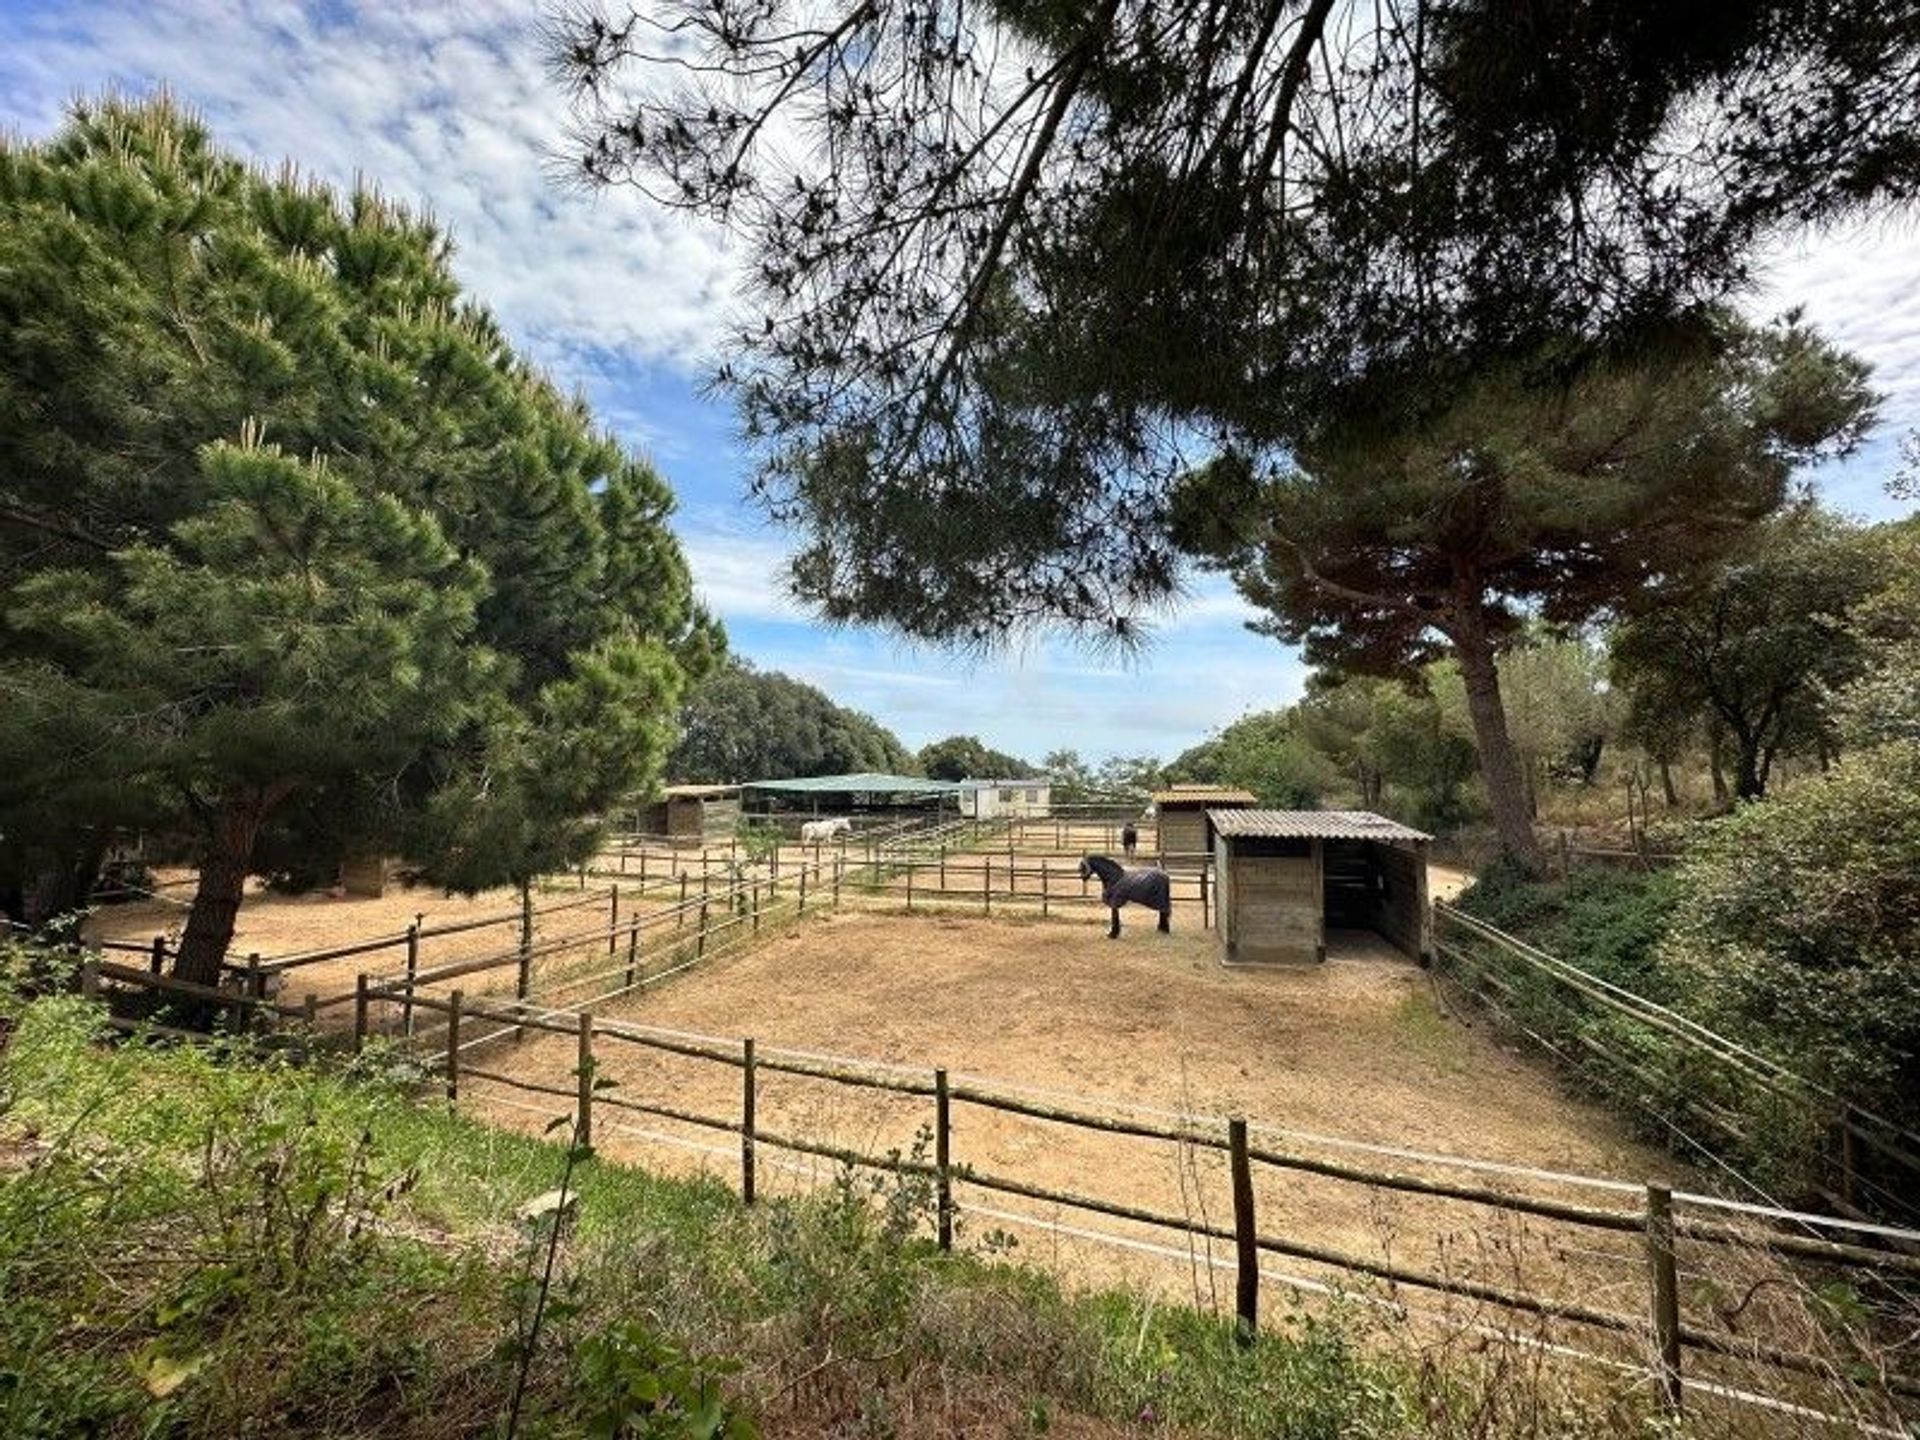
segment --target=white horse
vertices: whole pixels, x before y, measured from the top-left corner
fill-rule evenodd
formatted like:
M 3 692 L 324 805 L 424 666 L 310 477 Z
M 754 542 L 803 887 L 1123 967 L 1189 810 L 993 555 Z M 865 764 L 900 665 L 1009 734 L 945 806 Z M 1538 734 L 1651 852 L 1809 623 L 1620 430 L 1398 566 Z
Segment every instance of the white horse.
M 800 835 L 802 843 L 817 843 L 829 841 L 842 834 L 850 834 L 854 828 L 851 818 L 839 817 L 831 819 L 807 822 L 801 826 Z

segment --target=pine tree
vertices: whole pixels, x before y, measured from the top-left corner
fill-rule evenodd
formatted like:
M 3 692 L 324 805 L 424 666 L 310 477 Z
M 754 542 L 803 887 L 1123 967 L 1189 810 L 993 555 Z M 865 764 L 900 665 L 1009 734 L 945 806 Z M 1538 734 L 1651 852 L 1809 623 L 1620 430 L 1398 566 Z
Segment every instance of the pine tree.
M 93 767 L 148 809 L 144 822 L 181 837 L 202 875 L 179 966 L 192 979 L 216 977 L 244 876 L 265 868 L 320 875 L 353 850 L 407 848 L 447 882 L 471 887 L 527 876 L 585 853 L 600 815 L 657 775 L 682 687 L 720 652 L 721 634 L 693 602 L 686 565 L 665 523 L 673 501 L 665 483 L 596 430 L 588 413 L 515 356 L 492 317 L 460 294 L 442 231 L 367 189 L 341 195 L 287 170 L 265 175 L 219 150 L 202 123 L 165 99 L 82 105 L 51 140 L 0 145 L 0 683 L 44 697 L 67 694 L 97 732 Z M 39 758 L 0 782 L 0 821 L 35 833 L 0 837 L 8 864 L 48 865 L 48 844 L 80 859 L 129 817 L 88 784 L 40 704 L 0 715 L 0 752 Z

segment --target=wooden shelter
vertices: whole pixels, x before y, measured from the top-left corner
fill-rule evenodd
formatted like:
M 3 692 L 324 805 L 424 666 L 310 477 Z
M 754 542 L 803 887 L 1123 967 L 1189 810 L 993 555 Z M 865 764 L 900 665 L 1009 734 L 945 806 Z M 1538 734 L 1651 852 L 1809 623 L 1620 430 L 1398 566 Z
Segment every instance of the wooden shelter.
M 702 844 L 714 839 L 724 839 L 735 832 L 741 813 L 741 786 L 720 784 L 686 784 L 665 787 L 660 798 L 641 809 L 638 829 L 644 834 L 666 837 L 679 843 Z
M 1329 930 L 1371 930 L 1425 965 L 1432 949 L 1426 849 L 1430 836 L 1370 812 L 1236 809 L 1210 812 L 1216 883 L 1215 925 L 1228 963 L 1292 963 L 1325 960 Z
M 1212 848 L 1213 834 L 1207 812 L 1256 807 L 1258 799 L 1253 793 L 1232 787 L 1207 784 L 1176 785 L 1152 796 L 1156 821 L 1156 852 L 1163 864 L 1202 867 Z

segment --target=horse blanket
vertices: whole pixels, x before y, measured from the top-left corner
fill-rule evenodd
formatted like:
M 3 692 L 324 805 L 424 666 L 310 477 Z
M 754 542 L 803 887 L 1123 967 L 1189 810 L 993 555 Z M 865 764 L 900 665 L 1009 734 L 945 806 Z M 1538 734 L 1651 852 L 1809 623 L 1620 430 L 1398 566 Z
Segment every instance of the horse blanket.
M 1103 883 L 1103 902 L 1111 908 L 1133 903 L 1164 914 L 1170 907 L 1170 880 L 1166 872 L 1156 868 L 1124 869 L 1113 881 Z

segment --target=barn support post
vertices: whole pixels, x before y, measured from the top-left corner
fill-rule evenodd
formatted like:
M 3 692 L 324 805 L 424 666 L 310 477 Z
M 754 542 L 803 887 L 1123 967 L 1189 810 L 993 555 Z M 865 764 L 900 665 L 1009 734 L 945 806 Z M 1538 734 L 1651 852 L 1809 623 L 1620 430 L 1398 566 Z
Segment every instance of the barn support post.
M 413 999 L 419 960 L 419 920 L 417 916 L 415 920 L 407 929 L 405 951 L 405 994 L 402 1004 L 402 1033 L 411 1038 L 415 1029 L 413 1007 Z
M 1669 1187 L 1649 1183 L 1646 1189 L 1646 1212 L 1645 1223 L 1650 1275 L 1653 1334 L 1656 1348 L 1654 1375 L 1657 1399 L 1667 1412 L 1678 1415 L 1682 1408 L 1681 1339 L 1672 1197 Z
M 1229 1152 L 1236 1251 L 1236 1340 L 1242 1346 L 1252 1346 L 1258 1331 L 1258 1298 L 1259 1276 L 1253 1189 L 1249 1154 L 1247 1124 L 1244 1118 L 1234 1117 L 1229 1120 Z
M 612 957 L 617 953 L 617 934 L 619 921 L 620 895 L 619 885 L 616 883 L 611 887 L 610 900 L 607 956 Z
M 578 1015 L 577 1066 L 577 1145 L 584 1149 L 592 1149 L 592 1115 L 593 1079 L 595 1066 L 593 1040 L 593 1017 L 589 1011 Z
M 354 1017 L 354 1053 L 359 1053 L 363 1050 L 368 1031 L 369 984 L 367 972 L 360 972 L 356 979 Z
M 938 1243 L 943 1252 L 952 1250 L 954 1210 L 952 1195 L 951 1154 L 951 1103 L 947 1069 L 937 1067 L 935 1074 L 936 1123 L 935 1130 L 936 1205 Z
M 449 1107 L 455 1106 L 458 1100 L 461 1023 L 463 1000 L 463 991 L 455 988 L 449 996 L 446 1045 L 445 1076 L 445 1092 Z
M 756 1201 L 755 1145 L 756 1125 L 756 1064 L 754 1040 L 749 1036 L 742 1041 L 743 1077 L 741 1139 L 742 1193 L 743 1203 L 750 1206 Z

